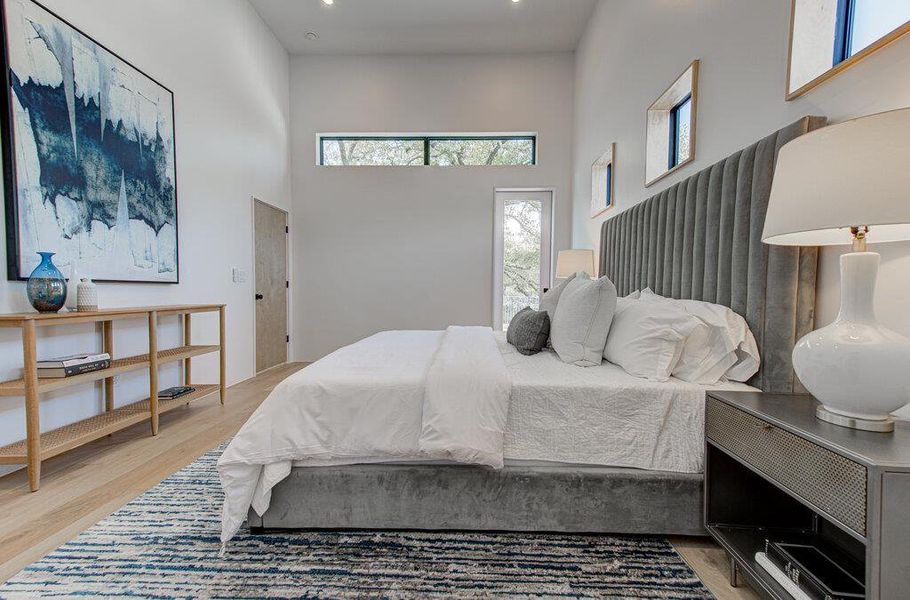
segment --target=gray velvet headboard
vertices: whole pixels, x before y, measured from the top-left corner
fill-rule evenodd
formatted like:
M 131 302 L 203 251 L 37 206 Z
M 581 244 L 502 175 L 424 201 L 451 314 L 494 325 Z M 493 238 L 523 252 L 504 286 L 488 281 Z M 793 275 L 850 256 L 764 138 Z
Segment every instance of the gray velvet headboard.
M 600 246 L 600 271 L 614 282 L 620 296 L 647 287 L 664 296 L 700 300 L 726 305 L 745 317 L 761 350 L 762 368 L 749 383 L 765 391 L 783 393 L 803 390 L 792 369 L 791 354 L 795 341 L 814 327 L 817 249 L 768 246 L 761 239 L 777 154 L 783 144 L 827 123 L 824 117 L 805 117 L 602 223 Z

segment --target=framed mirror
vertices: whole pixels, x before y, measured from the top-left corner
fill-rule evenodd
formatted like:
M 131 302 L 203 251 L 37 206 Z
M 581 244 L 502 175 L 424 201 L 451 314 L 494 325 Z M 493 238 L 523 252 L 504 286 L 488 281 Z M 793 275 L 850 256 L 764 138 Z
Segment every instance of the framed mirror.
M 614 159 L 615 143 L 611 143 L 609 147 L 592 165 L 592 190 L 590 210 L 590 217 L 593 218 L 598 216 L 614 206 L 614 182 L 615 178 L 614 169 Z
M 910 31 L 910 0 L 792 0 L 789 55 L 786 100 L 792 100 L 847 69 Z
M 695 157 L 695 140 L 698 78 L 699 61 L 695 60 L 686 69 L 648 109 L 647 114 L 646 147 L 646 178 L 645 185 L 649 186 L 666 176 L 693 161 Z

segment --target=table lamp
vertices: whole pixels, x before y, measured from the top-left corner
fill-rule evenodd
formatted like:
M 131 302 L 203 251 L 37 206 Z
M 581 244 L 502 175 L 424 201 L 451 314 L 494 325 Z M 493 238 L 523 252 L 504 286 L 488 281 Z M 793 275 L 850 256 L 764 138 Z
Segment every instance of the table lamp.
M 556 279 L 567 278 L 580 271 L 583 271 L 593 278 L 594 274 L 594 251 L 589 249 L 573 249 L 558 251 L 556 271 Z
M 805 387 L 818 400 L 817 417 L 830 423 L 869 431 L 892 432 L 895 424 L 890 414 L 910 402 L 910 339 L 881 325 L 874 314 L 874 294 L 880 255 L 866 250 L 866 243 L 890 242 L 910 239 L 910 109 L 902 109 L 869 116 L 826 127 L 797 138 L 780 149 L 762 239 L 767 244 L 798 246 L 853 244 L 853 251 L 840 257 L 841 308 L 834 322 L 803 337 L 796 345 L 792 354 L 794 370 Z M 910 300 L 910 285 L 903 300 Z

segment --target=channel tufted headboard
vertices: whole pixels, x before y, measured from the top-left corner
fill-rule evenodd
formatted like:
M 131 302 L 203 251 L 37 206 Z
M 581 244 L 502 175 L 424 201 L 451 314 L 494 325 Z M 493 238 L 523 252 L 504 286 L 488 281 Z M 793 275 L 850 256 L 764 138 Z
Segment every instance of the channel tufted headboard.
M 749 383 L 769 393 L 803 391 L 792 369 L 791 354 L 796 340 L 814 328 L 817 249 L 764 245 L 761 239 L 777 153 L 788 141 L 826 124 L 825 117 L 805 117 L 602 223 L 600 242 L 600 273 L 613 280 L 620 296 L 647 287 L 664 296 L 700 300 L 726 305 L 746 318 L 761 351 L 762 368 Z

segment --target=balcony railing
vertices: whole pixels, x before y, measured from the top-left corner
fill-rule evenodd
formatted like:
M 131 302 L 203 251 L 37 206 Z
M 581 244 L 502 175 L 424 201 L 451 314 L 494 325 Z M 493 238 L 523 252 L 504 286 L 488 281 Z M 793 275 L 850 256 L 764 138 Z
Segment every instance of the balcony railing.
M 539 296 L 504 295 L 503 298 L 503 329 L 505 330 L 513 317 L 524 308 L 529 306 L 536 311 L 539 306 Z

